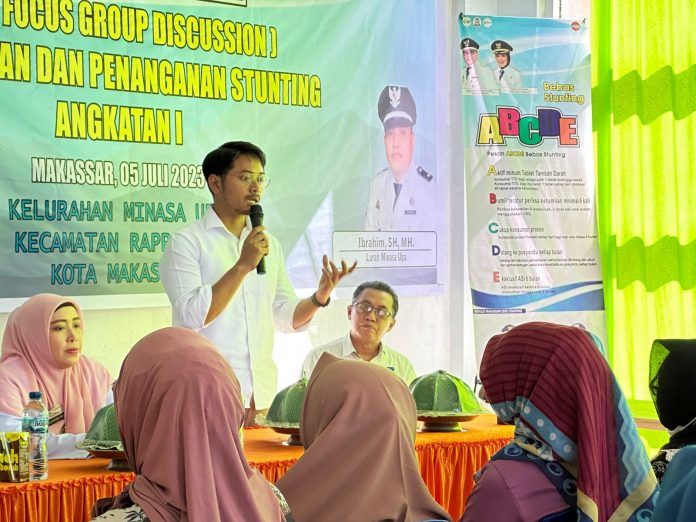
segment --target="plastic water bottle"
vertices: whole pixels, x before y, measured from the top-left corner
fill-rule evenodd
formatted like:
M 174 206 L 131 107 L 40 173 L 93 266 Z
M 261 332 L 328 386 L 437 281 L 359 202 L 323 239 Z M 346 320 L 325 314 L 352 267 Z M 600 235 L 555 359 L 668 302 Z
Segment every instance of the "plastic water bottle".
M 25 406 L 23 411 L 22 430 L 29 433 L 29 457 L 30 481 L 48 479 L 48 457 L 46 444 L 48 429 L 48 411 L 42 401 L 42 393 L 39 391 L 31 391 L 29 394 L 29 401 Z

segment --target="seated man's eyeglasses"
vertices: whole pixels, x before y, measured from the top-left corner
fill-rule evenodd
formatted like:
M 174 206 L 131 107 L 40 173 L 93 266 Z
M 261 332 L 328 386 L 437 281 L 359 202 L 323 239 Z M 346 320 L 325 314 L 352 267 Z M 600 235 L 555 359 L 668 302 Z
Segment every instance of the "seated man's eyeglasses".
M 371 306 L 371 304 L 365 301 L 361 301 L 359 302 L 351 304 L 360 314 L 365 316 L 369 314 L 374 310 L 377 317 L 383 319 L 392 317 L 392 313 L 388 310 L 384 308 Z
M 254 182 L 263 188 L 267 187 L 270 183 L 270 178 L 265 175 L 254 176 L 250 175 L 244 175 L 236 178 L 243 184 L 249 186 Z

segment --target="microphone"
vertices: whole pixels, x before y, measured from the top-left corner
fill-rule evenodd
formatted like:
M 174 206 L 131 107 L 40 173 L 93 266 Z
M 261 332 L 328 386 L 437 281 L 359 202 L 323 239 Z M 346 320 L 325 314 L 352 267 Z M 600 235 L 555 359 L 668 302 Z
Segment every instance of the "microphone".
M 255 204 L 250 206 L 250 219 L 252 227 L 255 227 L 263 225 L 263 220 L 264 214 L 261 205 Z M 263 256 L 258 263 L 257 268 L 257 274 L 266 274 L 265 265 L 265 260 Z

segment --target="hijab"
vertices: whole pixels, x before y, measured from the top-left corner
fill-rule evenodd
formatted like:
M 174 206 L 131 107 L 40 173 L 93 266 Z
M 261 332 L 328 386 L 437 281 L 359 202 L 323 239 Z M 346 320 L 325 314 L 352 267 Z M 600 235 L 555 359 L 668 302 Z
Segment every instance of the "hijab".
M 446 511 L 432 498 L 421 477 L 415 452 L 416 412 L 414 400 L 405 384 L 388 369 L 358 361 L 340 359 L 330 354 L 323 354 L 308 383 L 300 421 L 300 435 L 306 452 L 276 483 L 287 500 L 296 522 L 326 522 L 354 520 L 362 522 L 383 521 L 398 521 L 407 522 L 434 519 L 452 520 Z
M 114 390 L 116 414 L 126 457 L 137 476 L 125 494 L 141 508 L 152 522 L 191 521 L 217 522 L 224 521 L 283 521 L 279 503 L 269 484 L 246 460 L 240 435 L 244 412 L 240 386 L 231 367 L 211 342 L 198 333 L 183 328 L 168 327 L 147 335 L 136 344 L 125 358 Z M 122 498 L 116 497 L 112 507 L 123 506 Z
M 650 355 L 650 391 L 660 421 L 670 432 L 670 441 L 662 448 L 667 449 L 679 448 L 687 444 L 696 443 L 696 379 L 696 340 L 674 339 L 658 339 L 653 343 Z
M 42 391 L 44 404 L 50 410 L 56 406 L 62 407 L 65 421 L 52 424 L 48 429 L 52 432 L 83 433 L 87 431 L 97 411 L 104 406 L 111 381 L 108 371 L 99 363 L 83 355 L 75 365 L 66 369 L 57 365 L 51 352 L 49 334 L 51 320 L 56 310 L 64 305 L 74 306 L 83 326 L 84 320 L 80 307 L 73 299 L 46 293 L 33 296 L 11 313 L 8 319 L 2 339 L 2 351 L 0 359 L 0 412 L 21 418 L 24 404 L 28 399 L 28 391 Z
M 608 365 L 587 334 L 578 328 L 542 322 L 531 322 L 516 327 L 504 334 L 494 336 L 488 343 L 482 359 L 480 374 L 490 404 L 501 419 L 515 425 L 514 446 L 535 457 L 562 467 L 576 479 L 578 520 L 615 521 L 649 519 L 658 491 L 655 478 L 625 399 Z M 511 458 L 514 453 L 506 446 L 496 457 Z M 553 465 L 547 465 L 544 473 L 553 473 Z

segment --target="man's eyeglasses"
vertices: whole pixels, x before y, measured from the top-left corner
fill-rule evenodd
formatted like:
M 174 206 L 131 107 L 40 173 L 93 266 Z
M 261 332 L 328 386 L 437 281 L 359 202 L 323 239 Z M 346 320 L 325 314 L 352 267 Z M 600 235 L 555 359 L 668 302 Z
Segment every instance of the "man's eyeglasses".
M 371 304 L 365 301 L 354 303 L 351 305 L 356 309 L 358 313 L 365 316 L 369 314 L 374 310 L 377 317 L 381 319 L 390 318 L 392 317 L 392 313 L 388 310 L 384 308 L 371 306 Z
M 270 178 L 265 175 L 254 176 L 249 175 L 237 176 L 237 178 L 243 185 L 249 186 L 253 183 L 258 184 L 262 188 L 266 188 L 270 183 Z

